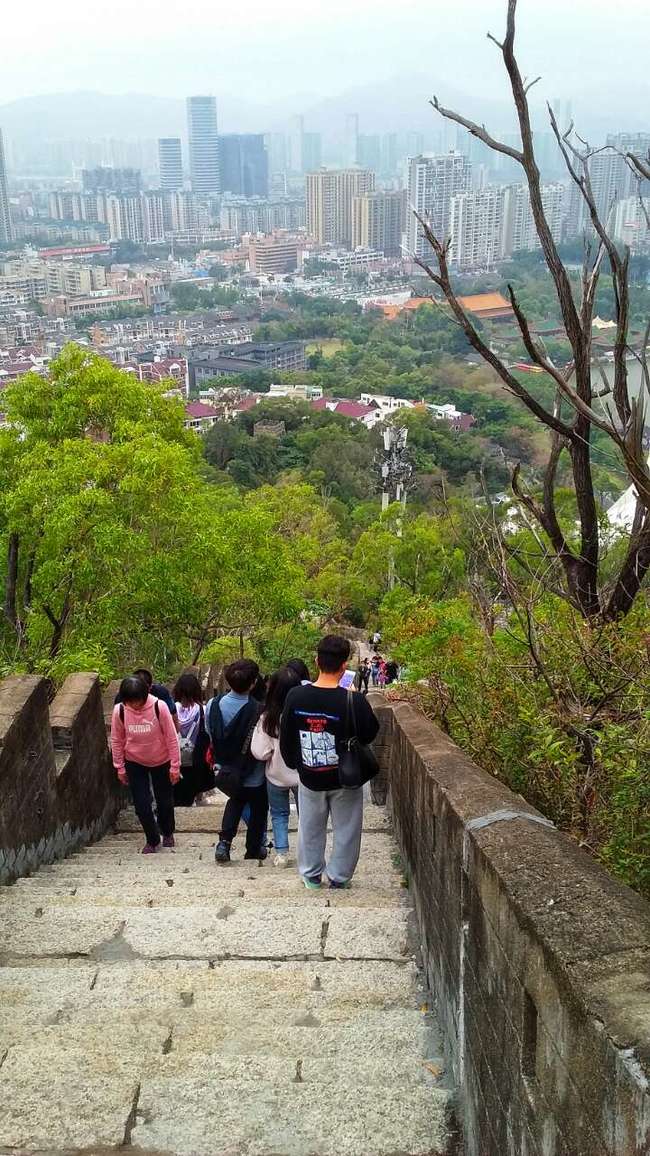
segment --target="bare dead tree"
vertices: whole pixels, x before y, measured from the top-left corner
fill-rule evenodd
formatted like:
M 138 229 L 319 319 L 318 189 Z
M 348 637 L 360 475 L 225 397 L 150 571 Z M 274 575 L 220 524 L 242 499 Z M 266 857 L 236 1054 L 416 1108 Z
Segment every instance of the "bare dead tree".
M 557 401 L 551 409 L 536 399 L 489 346 L 462 305 L 452 283 L 449 265 L 450 239 L 436 236 L 427 220 L 415 214 L 435 257 L 436 268 L 420 256 L 414 259 L 443 293 L 452 315 L 475 350 L 493 368 L 504 384 L 550 432 L 551 446 L 540 497 L 526 492 L 517 467 L 512 480 L 514 493 L 543 530 L 564 574 L 564 594 L 586 619 L 616 618 L 629 612 L 650 565 L 650 473 L 643 448 L 644 397 L 631 398 L 628 387 L 629 325 L 629 251 L 619 251 L 599 213 L 590 179 L 589 162 L 594 150 L 574 144 L 571 127 L 563 134 L 549 106 L 551 125 L 569 173 L 584 201 L 597 243 L 586 255 L 579 293 L 575 289 L 561 258 L 544 209 L 540 172 L 535 155 L 528 94 L 539 78 L 529 81 L 523 77 L 515 54 L 515 27 L 517 0 L 508 0 L 506 36 L 502 42 L 489 35 L 500 51 L 509 80 L 520 131 L 521 148 L 500 141 L 483 126 L 442 105 L 435 95 L 431 103 L 442 117 L 461 126 L 495 152 L 508 156 L 520 165 L 529 191 L 531 210 L 545 260 L 553 282 L 572 355 L 569 365 L 559 369 L 548 355 L 542 341 L 536 337 L 511 285 L 507 292 L 529 359 L 554 381 Z M 614 582 L 606 589 L 600 575 L 601 546 L 592 467 L 591 430 L 601 429 L 612 441 L 637 492 L 637 516 L 624 561 Z M 604 370 L 593 365 L 592 328 L 596 291 L 604 268 L 608 267 L 614 292 L 616 328 L 612 382 L 606 384 L 614 405 L 614 413 L 591 378 Z M 563 531 L 556 511 L 555 494 L 558 466 L 564 453 L 569 456 L 578 510 L 579 542 L 574 544 Z M 648 382 L 646 345 L 641 350 L 644 382 Z M 638 173 L 645 175 L 642 161 Z

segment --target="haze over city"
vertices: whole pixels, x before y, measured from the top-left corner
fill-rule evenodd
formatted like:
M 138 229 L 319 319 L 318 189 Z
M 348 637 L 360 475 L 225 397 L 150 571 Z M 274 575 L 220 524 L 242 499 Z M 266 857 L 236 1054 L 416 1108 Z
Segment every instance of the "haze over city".
M 288 0 L 269 6 L 257 0 L 216 8 L 205 0 L 190 0 L 173 20 L 161 19 L 160 7 L 151 0 L 117 0 L 99 26 L 81 0 L 66 0 L 56 7 L 40 0 L 28 9 L 13 5 L 3 17 L 5 43 L 25 47 L 4 55 L 0 86 L 0 120 L 10 137 L 14 128 L 44 133 L 50 120 L 59 135 L 58 100 L 40 101 L 32 108 L 42 127 L 29 125 L 30 106 L 17 107 L 14 102 L 50 94 L 75 94 L 93 92 L 131 98 L 116 103 L 107 118 L 106 131 L 121 136 L 145 131 L 145 97 L 177 99 L 196 91 L 216 94 L 222 131 L 269 131 L 293 113 L 314 113 L 315 127 L 322 132 L 343 108 L 362 114 L 366 131 L 398 129 L 405 115 L 422 121 L 430 115 L 425 99 L 435 90 L 504 125 L 510 122 L 505 81 L 496 50 L 485 38 L 488 30 L 500 37 L 504 23 L 504 5 L 498 0 L 460 0 L 455 4 L 410 0 L 398 6 L 385 0 L 310 5 Z M 543 75 L 534 104 L 553 97 L 572 98 L 574 110 L 587 132 L 614 130 L 624 120 L 630 130 L 639 126 L 640 110 L 648 106 L 647 40 L 633 32 L 646 8 L 643 0 L 624 0 L 614 8 L 603 0 L 539 3 L 528 0 L 519 12 L 520 57 L 532 75 Z M 83 108 L 69 100 L 60 105 L 71 132 L 88 130 Z M 152 101 L 149 110 L 155 133 L 162 133 L 164 108 Z M 166 111 L 173 122 L 176 114 L 170 105 Z

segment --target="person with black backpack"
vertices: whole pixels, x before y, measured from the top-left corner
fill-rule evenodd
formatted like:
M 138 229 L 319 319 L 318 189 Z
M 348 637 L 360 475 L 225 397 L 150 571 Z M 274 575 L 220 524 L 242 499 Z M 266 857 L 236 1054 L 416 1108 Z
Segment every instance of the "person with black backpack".
M 230 863 L 230 852 L 245 806 L 249 807 L 245 859 L 264 860 L 268 853 L 264 841 L 267 823 L 268 803 L 264 763 L 254 758 L 250 750 L 253 733 L 263 705 L 251 696 L 260 674 L 258 664 L 251 659 L 239 659 L 229 665 L 224 672 L 226 682 L 230 688 L 229 692 L 211 699 L 205 711 L 206 728 L 210 739 L 212 764 L 215 770 L 215 785 L 229 796 L 224 812 L 219 839 L 215 849 L 215 861 L 221 864 Z
M 280 727 L 280 753 L 286 765 L 297 770 L 300 778 L 299 800 L 298 869 L 307 890 L 320 889 L 323 874 L 327 875 L 331 889 L 348 887 L 356 868 L 360 852 L 363 812 L 363 786 L 378 769 L 374 756 L 367 748 L 378 732 L 379 724 L 365 695 L 340 685 L 350 654 L 350 642 L 343 637 L 330 634 L 320 641 L 317 653 L 318 678 L 313 684 L 296 687 L 287 694 Z M 325 855 L 328 821 L 331 817 L 334 845 L 327 864 Z
M 119 701 L 113 708 L 111 731 L 111 744 L 114 765 L 120 782 L 130 786 L 136 813 L 147 839 L 142 854 L 155 854 L 162 837 L 163 847 L 173 848 L 175 832 L 173 786 L 180 777 L 180 752 L 176 729 L 167 704 L 150 694 L 143 678 L 132 676 L 123 680 L 120 686 Z M 152 788 L 156 804 L 156 816 L 152 804 Z

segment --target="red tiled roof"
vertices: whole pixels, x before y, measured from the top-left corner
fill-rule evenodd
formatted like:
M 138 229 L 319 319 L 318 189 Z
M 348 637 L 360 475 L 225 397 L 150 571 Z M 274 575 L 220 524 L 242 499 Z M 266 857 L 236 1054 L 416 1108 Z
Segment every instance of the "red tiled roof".
M 362 418 L 376 411 L 376 406 L 368 406 L 352 400 L 344 400 L 337 403 L 335 412 L 351 418 Z
M 218 417 L 218 413 L 213 407 L 201 402 L 190 402 L 185 405 L 185 412 L 187 416 L 192 418 L 211 417 Z

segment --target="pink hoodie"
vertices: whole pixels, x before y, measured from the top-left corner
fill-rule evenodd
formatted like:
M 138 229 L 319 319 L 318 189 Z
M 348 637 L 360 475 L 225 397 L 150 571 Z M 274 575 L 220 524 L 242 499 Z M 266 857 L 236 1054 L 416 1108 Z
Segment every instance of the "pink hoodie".
M 155 767 L 170 762 L 172 771 L 178 771 L 180 764 L 180 753 L 178 737 L 169 709 L 164 702 L 150 695 L 141 710 L 126 703 L 114 706 L 111 729 L 111 743 L 114 766 L 118 772 L 123 772 L 125 760 L 149 767 Z M 120 716 L 121 708 L 124 713 L 124 722 Z M 158 708 L 158 718 L 155 708 L 157 702 Z

